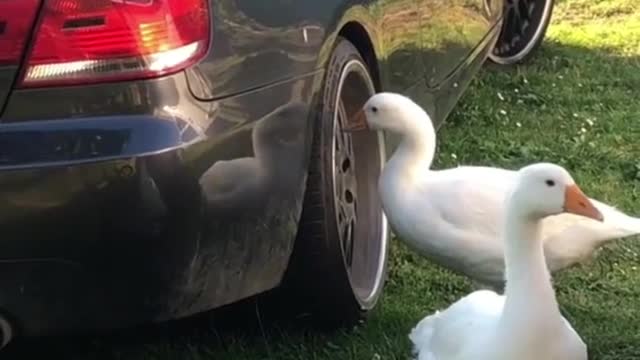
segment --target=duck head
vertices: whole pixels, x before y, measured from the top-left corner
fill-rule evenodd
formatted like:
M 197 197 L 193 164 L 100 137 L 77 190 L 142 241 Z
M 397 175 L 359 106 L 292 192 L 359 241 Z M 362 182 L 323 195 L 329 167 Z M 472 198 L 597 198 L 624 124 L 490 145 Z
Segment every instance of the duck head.
M 381 131 L 386 131 L 402 135 L 407 135 L 413 132 L 427 128 L 433 132 L 433 125 L 430 117 L 419 105 L 409 98 L 400 94 L 384 92 L 373 95 L 351 119 L 343 130 L 349 132 L 366 130 Z
M 512 212 L 516 209 L 523 217 L 534 217 L 541 218 L 562 213 L 571 213 L 583 216 L 602 222 L 604 217 L 577 185 L 567 170 L 558 165 L 547 163 L 538 163 L 521 168 L 518 173 L 518 180 L 513 191 L 511 199 L 512 203 Z

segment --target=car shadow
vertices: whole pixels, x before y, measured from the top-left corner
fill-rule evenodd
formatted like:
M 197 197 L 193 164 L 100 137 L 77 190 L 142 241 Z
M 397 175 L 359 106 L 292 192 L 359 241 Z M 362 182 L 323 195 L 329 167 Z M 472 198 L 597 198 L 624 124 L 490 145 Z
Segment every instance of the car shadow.
M 273 334 L 299 334 L 310 330 L 321 331 L 303 314 L 297 314 L 278 304 L 281 294 L 272 291 L 214 310 L 178 320 L 108 331 L 79 332 L 36 338 L 17 339 L 1 352 L 2 359 L 15 359 L 40 358 L 72 360 L 147 359 L 147 353 L 158 353 L 157 358 L 174 358 L 169 354 L 176 353 L 181 358 L 203 346 L 217 354 L 225 354 L 228 348 L 241 339 L 249 346 L 267 346 Z

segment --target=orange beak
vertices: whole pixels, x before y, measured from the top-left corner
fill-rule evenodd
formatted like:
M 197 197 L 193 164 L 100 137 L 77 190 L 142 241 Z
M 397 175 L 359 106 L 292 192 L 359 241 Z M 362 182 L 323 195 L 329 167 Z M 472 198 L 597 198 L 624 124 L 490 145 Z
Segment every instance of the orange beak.
M 366 121 L 366 117 L 363 109 L 359 109 L 351 119 L 349 119 L 348 123 L 344 126 L 343 131 L 348 132 L 352 132 L 359 131 L 368 130 L 368 126 Z
M 565 202 L 564 209 L 566 212 L 587 217 L 602 222 L 604 219 L 601 213 L 592 203 L 576 184 L 568 186 L 565 190 Z

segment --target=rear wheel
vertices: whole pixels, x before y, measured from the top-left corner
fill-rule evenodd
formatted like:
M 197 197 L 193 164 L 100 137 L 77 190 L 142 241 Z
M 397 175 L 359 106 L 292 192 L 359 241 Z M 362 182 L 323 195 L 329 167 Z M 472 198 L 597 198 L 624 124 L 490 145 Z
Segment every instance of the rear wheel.
M 524 62 L 531 58 L 544 39 L 552 15 L 554 4 L 554 0 L 505 0 L 502 28 L 496 44 L 488 58 L 495 63 L 502 65 L 511 65 Z
M 325 79 L 323 100 L 318 113 L 304 205 L 297 241 L 288 275 L 294 280 L 296 293 L 302 296 L 303 305 L 317 320 L 333 325 L 347 325 L 358 321 L 375 306 L 381 294 L 385 280 L 389 237 L 387 222 L 382 210 L 377 190 L 377 183 L 385 157 L 383 135 L 373 132 L 352 134 L 341 131 L 349 117 L 355 113 L 375 91 L 368 68 L 356 49 L 348 40 L 339 38 L 331 58 Z

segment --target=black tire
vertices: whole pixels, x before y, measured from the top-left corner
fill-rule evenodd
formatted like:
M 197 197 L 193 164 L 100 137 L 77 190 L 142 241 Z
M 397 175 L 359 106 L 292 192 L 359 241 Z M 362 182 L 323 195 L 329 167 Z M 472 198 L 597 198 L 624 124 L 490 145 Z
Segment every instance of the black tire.
M 531 59 L 545 38 L 546 32 L 550 23 L 553 11 L 555 0 L 505 0 L 504 7 L 502 27 L 496 43 L 492 51 L 489 55 L 489 59 L 495 64 L 508 66 L 523 63 Z
M 346 134 L 340 128 L 349 115 L 353 115 L 375 91 L 369 69 L 357 50 L 350 42 L 343 38 L 338 38 L 330 60 L 325 77 L 323 94 L 316 121 L 303 210 L 298 235 L 286 279 L 293 288 L 297 299 L 306 314 L 311 315 L 314 321 L 331 327 L 353 325 L 374 308 L 382 292 L 386 276 L 389 233 L 386 219 L 383 214 L 377 190 L 377 181 L 385 159 L 383 135 L 373 132 Z

